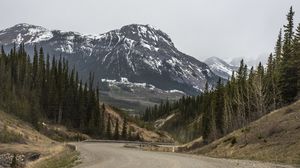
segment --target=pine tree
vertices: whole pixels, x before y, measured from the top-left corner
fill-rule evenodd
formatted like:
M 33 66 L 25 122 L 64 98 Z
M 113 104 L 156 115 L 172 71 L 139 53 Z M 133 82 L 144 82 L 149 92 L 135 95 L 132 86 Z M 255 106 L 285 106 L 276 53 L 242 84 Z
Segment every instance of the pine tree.
M 112 137 L 111 133 L 112 135 L 111 128 L 111 117 L 109 114 L 108 116 L 106 130 L 106 137 L 109 139 L 113 138 Z
M 33 71 L 32 78 L 33 78 L 32 81 L 32 89 L 37 85 L 38 75 L 38 54 L 36 46 L 34 46 L 34 55 L 33 60 L 32 73 Z
M 208 138 L 210 134 L 211 130 L 211 112 L 209 106 L 210 106 L 209 103 L 210 102 L 209 97 L 208 83 L 206 81 L 204 94 L 203 109 L 202 126 L 202 134 L 204 142 L 206 143 L 208 142 Z
M 294 59 L 295 59 L 293 67 L 294 66 L 297 70 L 296 70 L 297 72 L 297 80 L 298 78 L 297 85 L 297 89 L 298 93 L 297 98 L 300 98 L 300 65 L 299 67 L 300 63 L 300 22 L 297 27 L 294 39 L 294 43 L 293 54 Z
M 104 136 L 105 124 L 105 106 L 106 105 L 102 104 L 102 107 L 100 111 L 101 111 L 100 126 L 101 135 Z
M 119 139 L 119 121 L 120 120 L 116 119 L 116 122 L 114 134 L 114 139 L 117 140 Z
M 223 85 L 221 79 L 222 78 L 219 78 L 216 89 L 215 97 L 216 101 L 215 108 L 215 115 L 216 121 L 215 120 L 216 125 L 216 128 L 220 133 L 222 136 L 224 133 L 224 96 Z
M 268 59 L 267 69 L 266 74 L 264 78 L 264 85 L 263 92 L 265 100 L 265 105 L 267 106 L 267 110 L 270 111 L 275 110 L 277 106 L 276 99 L 277 95 L 276 93 L 277 91 L 275 77 L 275 65 L 273 60 L 273 56 L 271 53 Z
M 282 60 L 282 29 L 280 29 L 280 32 L 279 32 L 275 48 L 275 59 L 276 67 L 279 66 Z
M 284 26 L 284 34 L 283 51 L 282 60 L 280 66 L 279 85 L 281 97 L 283 102 L 281 103 L 285 104 L 290 103 L 293 101 L 297 94 L 297 69 L 294 65 L 293 48 L 293 44 L 292 46 L 293 40 L 293 36 L 294 32 L 293 31 L 294 25 L 293 21 L 294 13 L 292 6 L 287 16 L 287 21 L 288 21 L 287 25 Z
M 128 130 L 127 126 L 128 127 L 127 119 L 126 116 L 123 120 L 122 133 L 122 139 L 127 139 L 128 138 L 127 133 L 127 128 Z

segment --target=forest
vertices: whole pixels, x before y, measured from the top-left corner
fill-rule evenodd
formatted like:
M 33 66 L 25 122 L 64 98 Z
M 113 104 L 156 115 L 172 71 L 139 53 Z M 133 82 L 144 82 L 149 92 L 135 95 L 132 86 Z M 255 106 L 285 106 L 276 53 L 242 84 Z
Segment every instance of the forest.
M 107 139 L 126 139 L 131 137 L 127 136 L 128 132 L 127 120 L 124 118 L 125 122 L 123 122 L 122 131 L 117 127 L 112 131 L 112 118 L 104 115 L 105 105 L 100 103 L 98 86 L 93 86 L 94 78 L 92 73 L 90 73 L 89 80 L 85 83 L 79 79 L 78 74 L 74 68 L 70 70 L 68 63 L 65 59 L 61 58 L 57 61 L 55 57 L 45 56 L 43 48 L 38 49 L 34 47 L 33 61 L 26 52 L 24 44 L 20 44 L 18 47 L 14 46 L 9 53 L 5 53 L 4 48 L 1 48 L 0 57 L 0 110 L 14 115 L 32 124 L 38 131 L 43 121 L 50 122 L 53 124 L 60 124 L 95 137 Z M 118 124 L 120 122 L 114 121 Z
M 274 53 L 271 53 L 265 66 L 260 63 L 257 67 L 249 67 L 241 60 L 239 69 L 232 74 L 231 78 L 226 82 L 219 81 L 215 89 L 209 89 L 207 85 L 203 94 L 191 97 L 187 96 L 182 98 L 176 102 L 171 104 L 167 101 L 157 106 L 147 108 L 143 117 L 143 121 L 151 122 L 169 115 L 175 113 L 179 115 L 174 123 L 168 126 L 168 131 L 173 130 L 180 130 L 183 126 L 187 126 L 193 123 L 192 129 L 187 129 L 184 133 L 184 141 L 189 141 L 202 136 L 205 142 L 208 143 L 229 133 L 235 130 L 246 126 L 251 122 L 261 117 L 274 110 L 289 104 L 300 98 L 300 24 L 294 29 L 294 12 L 292 6 L 287 15 L 287 23 L 280 30 L 276 44 Z

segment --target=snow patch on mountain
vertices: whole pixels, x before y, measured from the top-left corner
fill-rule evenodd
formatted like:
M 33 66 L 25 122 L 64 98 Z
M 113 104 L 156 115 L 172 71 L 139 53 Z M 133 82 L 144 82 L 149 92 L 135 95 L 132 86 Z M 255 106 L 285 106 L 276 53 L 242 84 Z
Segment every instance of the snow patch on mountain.
M 17 39 L 15 39 L 12 41 L 18 45 L 21 44 L 24 39 L 23 38 L 21 34 L 22 33 L 19 33 L 16 38 Z
M 128 87 L 134 87 L 149 88 L 155 88 L 155 86 L 150 84 L 145 83 L 141 83 L 131 82 L 127 79 L 129 78 L 123 77 L 122 76 L 120 80 L 112 79 L 101 79 L 101 82 L 105 82 L 109 84 L 110 88 L 111 86 L 126 85 Z
M 88 72 L 94 72 L 97 81 L 106 80 L 106 82 L 113 84 L 123 84 L 142 87 L 147 87 L 152 85 L 166 91 L 179 90 L 189 94 L 197 94 L 204 89 L 206 81 L 212 85 L 216 82 L 218 77 L 213 73 L 207 65 L 179 51 L 174 45 L 170 37 L 162 31 L 149 25 L 132 24 L 124 26 L 122 28 L 110 31 L 106 33 L 95 35 L 86 35 L 71 31 L 49 30 L 38 26 L 30 25 L 19 25 L 0 31 L 0 43 L 8 46 L 15 42 L 18 44 L 25 42 L 26 47 L 33 49 L 33 45 L 43 46 L 46 51 L 51 55 L 59 56 L 61 55 L 68 60 L 71 66 L 76 66 L 76 69 L 80 69 L 80 77 L 85 78 Z M 129 79 L 136 82 L 121 80 L 123 78 Z

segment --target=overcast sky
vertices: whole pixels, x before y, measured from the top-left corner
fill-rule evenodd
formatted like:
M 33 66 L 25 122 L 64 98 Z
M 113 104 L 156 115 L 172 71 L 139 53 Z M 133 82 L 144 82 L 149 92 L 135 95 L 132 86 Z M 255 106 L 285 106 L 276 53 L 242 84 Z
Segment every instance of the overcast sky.
M 215 56 L 225 59 L 236 57 L 254 58 L 268 53 L 273 51 L 275 41 L 280 28 L 286 23 L 286 14 L 292 4 L 296 12 L 295 22 L 300 22 L 300 0 L 0 0 L 1 4 L 0 15 L 0 30 L 14 25 L 18 23 L 26 23 L 38 25 L 51 29 L 58 29 L 68 31 L 75 31 L 87 34 L 95 34 L 104 33 L 110 30 L 117 29 L 125 25 L 135 23 L 152 25 L 168 33 L 178 49 L 201 60 L 208 57 Z

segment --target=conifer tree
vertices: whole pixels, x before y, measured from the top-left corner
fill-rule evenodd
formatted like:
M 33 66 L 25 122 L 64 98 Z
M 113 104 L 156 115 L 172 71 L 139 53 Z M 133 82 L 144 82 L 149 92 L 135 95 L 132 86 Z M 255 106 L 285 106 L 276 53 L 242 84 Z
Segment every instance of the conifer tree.
M 116 119 L 116 122 L 114 134 L 114 139 L 117 140 L 119 139 L 119 121 L 120 120 Z
M 290 103 L 293 101 L 297 94 L 297 71 L 294 65 L 293 48 L 293 44 L 292 46 L 293 40 L 293 36 L 294 32 L 293 31 L 294 25 L 293 21 L 294 13 L 293 8 L 291 7 L 289 12 L 287 15 L 287 19 L 288 23 L 284 27 L 283 51 L 282 60 L 280 66 L 279 85 L 281 97 L 283 102 L 281 103 L 285 104 Z
M 38 78 L 38 52 L 36 46 L 34 46 L 34 53 L 33 60 L 32 73 L 33 71 L 32 78 L 33 78 L 32 81 L 32 89 L 36 86 Z
M 295 60 L 294 61 L 294 65 L 292 65 L 296 68 L 295 69 L 297 72 L 296 77 L 297 75 L 297 92 L 298 90 L 297 98 L 300 98 L 300 65 L 299 67 L 300 63 L 300 22 L 297 27 L 294 39 L 294 45 L 293 52 L 293 56 Z
M 106 130 L 106 137 L 109 139 L 113 138 L 112 137 L 111 133 L 112 135 L 111 128 L 111 117 L 109 114 L 108 116 Z
M 216 122 L 215 120 L 216 125 L 216 129 L 220 132 L 221 135 L 224 134 L 224 96 L 223 85 L 221 79 L 222 78 L 219 78 L 216 89 L 215 98 L 216 99 L 215 102 L 216 102 L 215 107 L 215 114 Z
M 128 129 L 127 131 L 128 127 L 127 129 L 128 126 L 127 119 L 125 116 L 123 120 L 122 133 L 122 137 L 123 139 L 127 139 L 128 138 L 127 133 Z
M 202 127 L 203 131 L 202 129 L 202 134 L 204 142 L 208 143 L 208 139 L 211 129 L 211 114 L 209 106 L 209 101 L 210 103 L 209 96 L 208 84 L 206 81 L 204 94 L 203 111 Z

